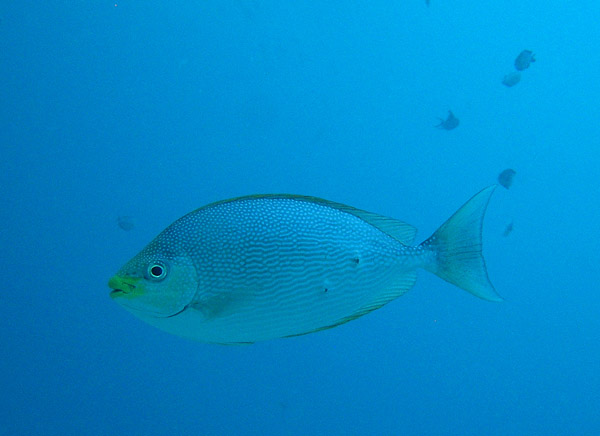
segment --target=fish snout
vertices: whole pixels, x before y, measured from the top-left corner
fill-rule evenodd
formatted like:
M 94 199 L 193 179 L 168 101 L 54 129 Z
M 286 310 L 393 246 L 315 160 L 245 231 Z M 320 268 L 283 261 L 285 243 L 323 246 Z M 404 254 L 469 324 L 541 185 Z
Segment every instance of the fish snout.
M 108 285 L 112 290 L 109 294 L 111 298 L 115 298 L 121 296 L 131 294 L 135 292 L 137 286 L 134 284 L 140 279 L 138 278 L 114 276 L 109 280 Z

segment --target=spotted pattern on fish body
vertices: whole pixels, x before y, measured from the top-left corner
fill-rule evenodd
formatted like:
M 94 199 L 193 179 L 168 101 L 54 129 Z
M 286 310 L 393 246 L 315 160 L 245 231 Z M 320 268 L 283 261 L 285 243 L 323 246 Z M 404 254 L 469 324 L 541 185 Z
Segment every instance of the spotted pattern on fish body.
M 177 220 L 120 270 L 109 282 L 114 299 L 141 319 L 165 331 L 205 342 L 222 343 L 250 343 L 267 339 L 300 335 L 336 326 L 374 310 L 408 291 L 415 284 L 417 267 L 436 270 L 436 260 L 447 247 L 439 244 L 436 234 L 419 246 L 411 246 L 417 229 L 403 222 L 318 198 L 286 195 L 264 195 L 244 197 L 215 203 L 199 209 Z M 485 273 L 478 271 L 472 284 L 465 281 L 456 284 L 483 298 L 499 300 Z M 480 226 L 492 189 L 488 188 L 469 213 L 470 221 L 459 225 Z

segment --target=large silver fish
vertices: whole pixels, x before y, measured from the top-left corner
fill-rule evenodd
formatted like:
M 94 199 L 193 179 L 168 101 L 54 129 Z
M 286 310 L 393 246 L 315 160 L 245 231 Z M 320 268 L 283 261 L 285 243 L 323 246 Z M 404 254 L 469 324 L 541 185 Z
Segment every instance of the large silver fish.
M 413 226 L 393 219 L 318 198 L 288 195 L 262 195 L 243 197 L 210 204 L 186 215 L 169 226 L 109 280 L 110 297 L 139 318 L 165 331 L 204 342 L 229 344 L 254 342 L 267 339 L 300 335 L 336 326 L 371 312 L 407 292 L 415 284 L 418 268 L 423 268 L 483 299 L 493 301 L 502 301 L 489 281 L 481 251 L 482 221 L 495 185 L 482 190 L 464 205 L 429 238 L 417 246 L 412 245 L 416 230 Z

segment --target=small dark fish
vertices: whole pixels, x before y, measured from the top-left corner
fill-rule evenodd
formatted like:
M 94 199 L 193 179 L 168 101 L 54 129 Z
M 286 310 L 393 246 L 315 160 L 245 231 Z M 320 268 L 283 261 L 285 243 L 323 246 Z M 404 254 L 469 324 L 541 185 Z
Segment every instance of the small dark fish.
M 118 225 L 121 229 L 125 231 L 129 231 L 133 229 L 135 225 L 133 217 L 129 216 L 119 216 L 117 220 Z
M 520 81 L 521 77 L 521 73 L 517 71 L 508 74 L 503 77 L 502 84 L 503 84 L 508 87 L 511 87 L 515 85 Z
M 444 120 L 440 118 L 441 123 L 435 126 L 436 127 L 446 130 L 451 130 L 456 128 L 459 124 L 459 119 L 455 117 L 453 113 L 449 110 L 448 113 L 448 117 Z
M 506 169 L 500 173 L 498 177 L 498 181 L 504 188 L 509 189 L 511 186 L 513 182 L 514 176 L 516 175 L 516 171 L 512 169 Z
M 530 65 L 530 63 L 535 62 L 535 57 L 534 53 L 530 50 L 523 50 L 516 58 L 514 63 L 517 70 L 521 71 L 527 69 Z
M 503 236 L 506 237 L 510 235 L 512 233 L 513 229 L 513 222 L 511 221 L 506 227 L 503 233 Z

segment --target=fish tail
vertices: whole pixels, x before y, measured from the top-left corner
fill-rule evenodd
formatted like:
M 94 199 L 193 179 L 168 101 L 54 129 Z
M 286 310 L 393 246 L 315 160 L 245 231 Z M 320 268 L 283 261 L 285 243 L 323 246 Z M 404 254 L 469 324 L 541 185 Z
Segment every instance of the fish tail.
M 493 185 L 484 189 L 470 199 L 429 238 L 421 244 L 422 248 L 433 254 L 432 259 L 425 267 L 428 271 L 476 296 L 489 301 L 500 301 L 504 300 L 496 292 L 489 279 L 482 253 L 482 228 L 484 215 L 491 196 L 497 185 Z

